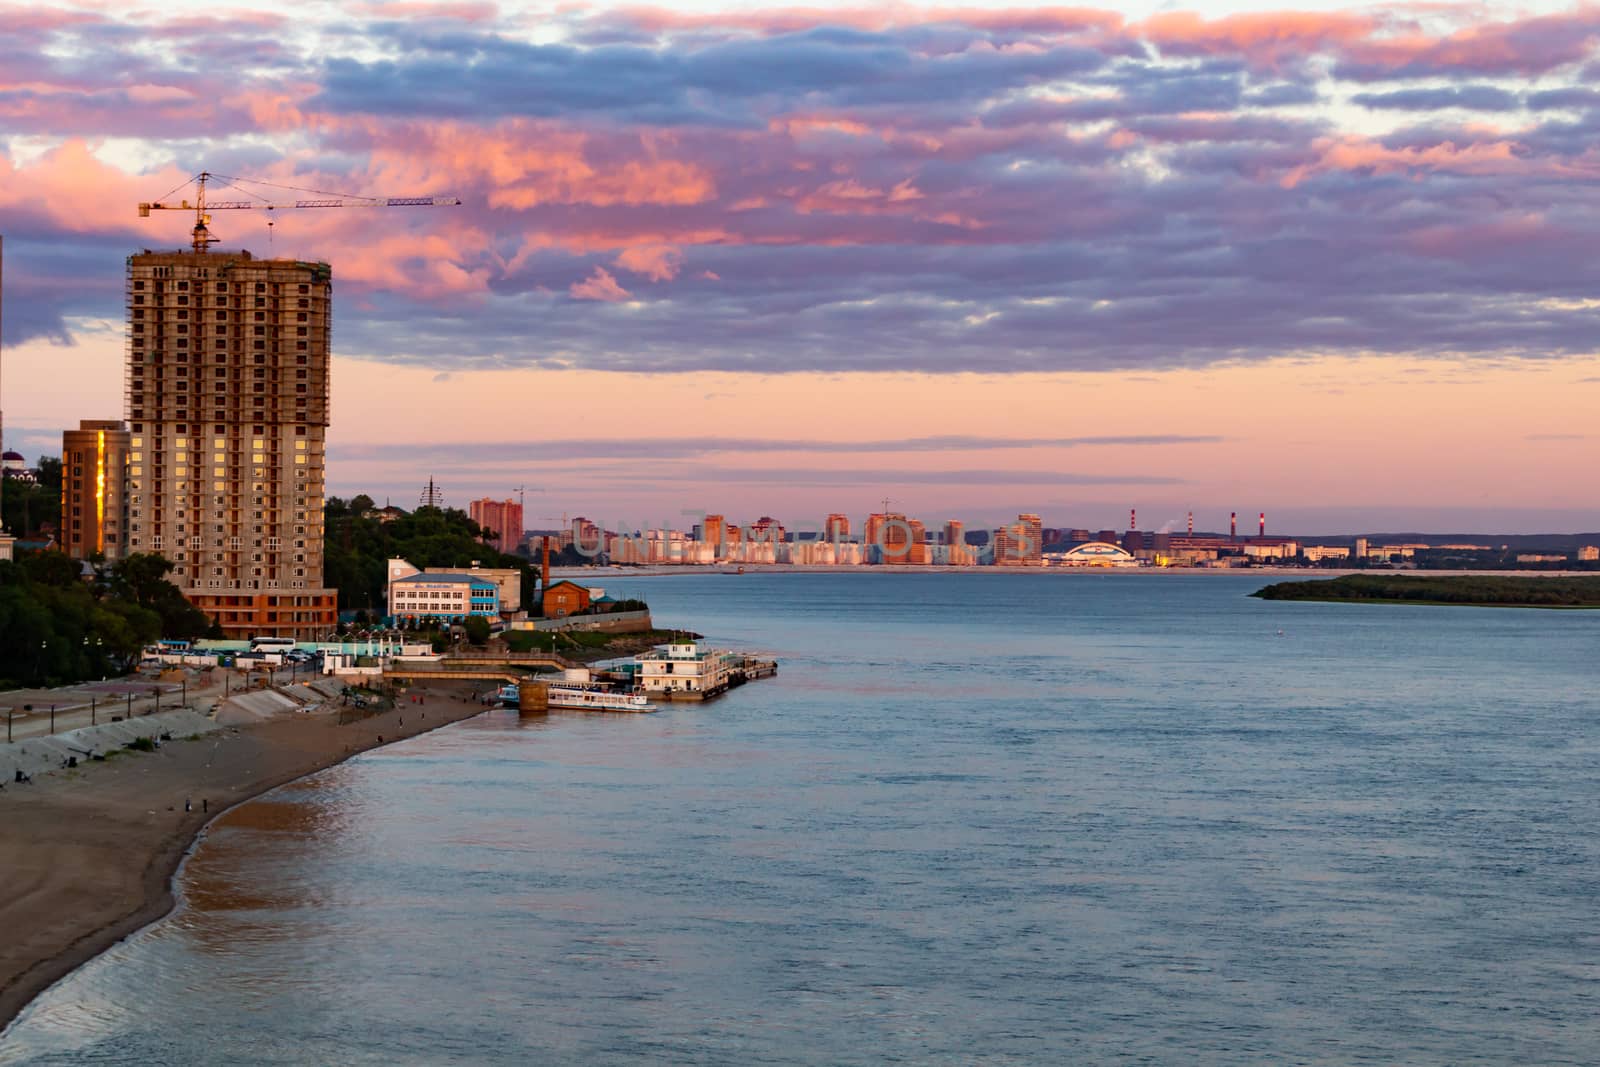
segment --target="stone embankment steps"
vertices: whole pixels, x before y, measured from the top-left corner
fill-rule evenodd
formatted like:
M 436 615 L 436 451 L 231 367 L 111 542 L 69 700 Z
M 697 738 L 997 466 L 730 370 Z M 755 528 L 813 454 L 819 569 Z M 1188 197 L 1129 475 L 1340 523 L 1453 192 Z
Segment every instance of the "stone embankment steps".
M 163 733 L 179 738 L 216 731 L 220 725 L 201 713 L 190 709 L 178 709 L 104 723 L 58 734 L 32 737 L 12 743 L 0 743 L 0 784 L 11 785 L 18 770 L 28 777 L 60 770 L 70 757 L 76 757 L 81 765 L 93 752 L 102 755 L 118 749 L 139 738 L 159 739 Z

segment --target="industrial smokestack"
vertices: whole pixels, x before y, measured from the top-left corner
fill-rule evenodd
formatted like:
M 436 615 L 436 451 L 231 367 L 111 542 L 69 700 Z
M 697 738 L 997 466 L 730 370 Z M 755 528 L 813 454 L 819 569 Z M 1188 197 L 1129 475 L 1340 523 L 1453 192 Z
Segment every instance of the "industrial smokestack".
M 1237 536 L 1237 517 L 1236 512 L 1230 512 L 1230 540 L 1236 540 Z
M 1187 535 L 1192 538 L 1194 531 L 1194 523 L 1192 510 L 1187 513 Z
M 1138 529 L 1136 518 L 1136 509 L 1130 509 L 1130 520 L 1129 531 L 1135 531 Z
M 1259 518 L 1259 536 L 1264 538 L 1265 534 L 1265 516 L 1263 511 Z

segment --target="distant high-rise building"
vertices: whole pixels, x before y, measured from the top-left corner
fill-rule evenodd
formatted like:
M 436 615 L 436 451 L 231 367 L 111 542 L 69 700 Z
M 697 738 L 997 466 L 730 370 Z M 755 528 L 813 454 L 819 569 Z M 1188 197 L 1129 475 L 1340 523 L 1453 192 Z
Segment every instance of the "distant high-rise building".
M 930 563 L 931 559 L 925 526 L 921 521 L 914 519 L 907 519 L 907 525 L 909 529 L 908 544 L 905 562 L 911 565 L 926 565 Z
M 720 514 L 704 516 L 701 523 L 701 542 L 713 545 L 722 545 L 726 539 L 726 525 L 724 516 Z
M 783 544 L 787 538 L 787 532 L 781 523 L 769 516 L 763 516 L 750 525 L 748 532 L 749 540 L 753 543 L 769 543 L 775 545 Z
M 1043 558 L 1042 521 L 1037 514 L 1024 513 L 1019 515 L 1017 523 L 1003 526 L 996 531 L 994 564 L 1004 566 L 1041 565 Z
M 1026 542 L 1023 546 L 1027 562 L 1035 564 L 1041 563 L 1044 542 L 1042 520 L 1038 514 L 1023 513 L 1018 515 L 1018 522 L 1024 528 Z
M 850 533 L 850 522 L 848 516 L 840 513 L 833 513 L 828 515 L 824 523 L 823 534 L 823 539 L 830 542 L 836 543 L 848 540 Z
M 569 533 L 570 539 L 563 537 L 563 541 L 576 547 L 579 552 L 587 556 L 596 556 L 604 552 L 606 547 L 604 538 L 599 526 L 586 518 L 581 516 L 574 518 L 571 522 Z
M 951 566 L 969 566 L 975 562 L 975 555 L 966 542 L 964 524 L 958 520 L 948 520 L 944 527 L 944 541 L 947 548 L 947 561 Z
M 483 529 L 485 543 L 492 545 L 505 554 L 514 552 L 521 543 L 523 531 L 523 507 L 517 501 L 509 499 L 498 501 L 491 498 L 483 498 L 469 502 L 469 517 Z
M 127 553 L 128 525 L 126 499 L 130 434 L 121 420 L 81 420 L 79 429 L 64 431 L 62 453 L 61 519 L 58 543 L 71 558 L 84 559 L 98 552 L 108 561 L 121 560 Z
M 271 635 L 310 638 L 328 632 L 336 622 L 336 592 L 323 585 L 324 438 L 329 421 L 330 266 L 323 263 L 256 259 L 248 253 L 145 252 L 128 258 L 126 289 L 128 328 L 125 405 L 129 428 L 128 551 L 161 553 L 175 565 L 171 578 L 189 601 L 217 622 L 229 636 Z
M 863 532 L 863 545 L 868 561 L 888 565 L 903 565 L 911 562 L 913 555 L 912 549 L 914 532 L 920 537 L 921 523 L 912 524 L 903 514 L 888 512 L 869 514 Z

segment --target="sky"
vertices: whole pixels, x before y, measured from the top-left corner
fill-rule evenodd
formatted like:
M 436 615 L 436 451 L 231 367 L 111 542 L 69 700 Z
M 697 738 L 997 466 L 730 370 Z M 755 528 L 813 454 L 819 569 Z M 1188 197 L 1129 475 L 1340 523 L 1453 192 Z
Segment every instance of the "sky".
M 295 199 L 298 189 L 369 195 L 461 197 L 460 208 L 215 213 L 220 246 L 333 263 L 337 322 L 329 490 L 413 505 L 431 475 L 456 507 L 477 496 L 523 497 L 530 528 L 579 514 L 630 525 L 689 525 L 697 512 L 777 516 L 794 526 L 883 508 L 986 525 L 1029 510 L 1060 526 L 1182 525 L 1215 529 L 1265 510 L 1270 532 L 1600 530 L 1597 327 L 1600 232 L 1600 6 L 1147 4 L 1113 7 L 1010 4 L 506 4 L 418 0 L 227 9 L 181 2 L 146 8 L 47 2 L 0 7 L 0 233 L 5 236 L 3 404 L 7 447 L 54 454 L 63 426 L 121 414 L 123 259 L 133 251 L 184 246 L 192 218 L 178 211 L 137 218 L 136 203 L 179 196 L 198 170 L 249 178 L 212 195 Z

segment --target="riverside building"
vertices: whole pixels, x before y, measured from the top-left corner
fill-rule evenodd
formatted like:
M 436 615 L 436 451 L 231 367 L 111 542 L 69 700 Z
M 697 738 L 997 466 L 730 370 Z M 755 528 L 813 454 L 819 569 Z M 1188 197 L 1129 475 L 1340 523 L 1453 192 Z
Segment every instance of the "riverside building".
M 110 563 L 122 559 L 127 553 L 128 526 L 126 500 L 130 436 L 125 424 L 118 420 L 83 420 L 77 430 L 68 430 L 63 433 L 61 499 L 60 546 L 71 558 L 83 560 L 97 553 Z
M 325 263 L 255 259 L 249 252 L 147 252 L 128 257 L 126 287 L 128 326 L 125 403 L 129 434 L 127 551 L 162 554 L 175 565 L 170 577 L 190 602 L 218 622 L 229 638 L 268 635 L 310 639 L 327 633 L 336 623 L 336 592 L 323 586 L 324 441 L 329 419 L 329 351 L 331 316 L 331 268 Z

